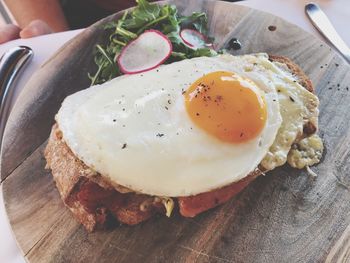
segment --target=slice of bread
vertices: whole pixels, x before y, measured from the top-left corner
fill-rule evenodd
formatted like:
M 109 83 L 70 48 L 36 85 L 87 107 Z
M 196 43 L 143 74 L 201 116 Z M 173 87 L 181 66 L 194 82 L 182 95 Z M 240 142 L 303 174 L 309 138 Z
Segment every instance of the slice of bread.
M 158 213 L 165 213 L 166 211 L 161 198 L 156 197 L 133 192 L 133 191 L 108 180 L 108 179 L 95 172 L 76 157 L 65 142 L 57 124 L 55 124 L 52 129 L 45 152 L 45 157 L 47 161 L 47 168 L 52 169 L 52 174 L 62 199 L 66 206 L 71 210 L 74 215 L 86 228 L 89 231 L 110 226 L 118 222 L 130 225 L 137 224 L 148 219 Z M 259 175 L 265 172 L 264 167 L 261 167 L 240 181 L 227 186 L 213 191 L 193 196 L 176 198 L 180 214 L 187 217 L 191 217 L 225 202 L 237 194 Z M 303 87 L 312 93 L 314 89 L 310 80 L 298 66 L 286 57 L 269 55 L 269 59 L 285 65 Z M 317 128 L 317 120 L 310 120 L 304 127 L 303 136 L 308 136 L 316 132 Z

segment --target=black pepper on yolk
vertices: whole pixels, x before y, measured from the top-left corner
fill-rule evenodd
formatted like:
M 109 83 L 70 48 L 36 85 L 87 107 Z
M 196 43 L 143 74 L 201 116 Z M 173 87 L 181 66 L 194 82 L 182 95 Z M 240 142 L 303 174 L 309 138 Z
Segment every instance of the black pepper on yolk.
M 255 83 L 232 72 L 219 71 L 207 74 L 195 81 L 184 93 L 186 109 L 193 122 L 208 133 L 223 141 L 231 143 L 239 143 L 247 141 L 256 137 L 263 129 L 265 125 L 267 117 L 267 111 L 264 98 L 259 93 Z

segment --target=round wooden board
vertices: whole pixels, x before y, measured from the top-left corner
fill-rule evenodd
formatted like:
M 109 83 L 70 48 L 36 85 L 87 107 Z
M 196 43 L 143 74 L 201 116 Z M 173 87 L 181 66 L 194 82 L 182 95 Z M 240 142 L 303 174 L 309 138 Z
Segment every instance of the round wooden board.
M 159 217 L 133 227 L 121 226 L 111 231 L 101 231 L 90 234 L 78 223 L 62 203 L 49 171 L 45 170 L 43 151 L 54 116 L 64 98 L 69 94 L 89 86 L 87 75 L 94 67 L 91 54 L 94 45 L 105 38 L 101 25 L 121 15 L 117 14 L 90 27 L 67 44 L 34 75 L 21 95 L 10 117 L 6 131 L 1 162 L 1 177 L 3 181 L 3 193 L 8 216 L 18 243 L 28 262 L 312 262 L 349 260 L 350 218 L 350 179 L 349 174 L 350 112 L 348 108 L 350 104 L 350 67 L 324 43 L 297 27 L 273 15 L 224 2 L 194 0 L 184 1 L 175 1 L 182 13 L 188 14 L 194 11 L 207 11 L 209 18 L 211 34 L 215 36 L 219 48 L 225 46 L 232 37 L 240 38 L 243 49 L 232 54 L 263 52 L 287 56 L 301 66 L 314 82 L 320 101 L 320 133 L 325 142 L 326 152 L 323 161 L 313 169 L 319 176 L 314 180 L 310 180 L 305 171 L 294 170 L 285 166 L 257 179 L 237 197 L 224 205 L 206 212 L 192 219 L 175 215 L 170 218 Z M 274 31 L 267 30 L 270 24 L 278 28 Z

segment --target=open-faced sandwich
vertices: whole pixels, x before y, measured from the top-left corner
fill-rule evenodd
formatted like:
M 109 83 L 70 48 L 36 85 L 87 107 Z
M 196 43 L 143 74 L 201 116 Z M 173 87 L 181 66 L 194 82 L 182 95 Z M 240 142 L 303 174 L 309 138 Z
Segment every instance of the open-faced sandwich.
M 258 176 L 288 162 L 293 167 L 301 169 L 319 163 L 324 145 L 316 134 L 318 118 L 318 98 L 314 95 L 312 83 L 299 67 L 287 58 L 260 53 L 238 56 L 226 54 L 209 57 L 192 58 L 157 67 L 147 64 L 149 70 L 145 71 L 140 63 L 132 63 L 128 58 L 118 57 L 119 68 L 125 64 L 132 72 L 73 94 L 66 98 L 56 116 L 56 123 L 53 127 L 45 153 L 48 166 L 51 170 L 64 203 L 81 223 L 90 231 L 118 222 L 133 225 L 146 220 L 156 214 L 170 215 L 177 211 L 184 217 L 193 217 L 225 202 L 237 194 Z M 168 45 L 158 40 L 143 40 L 142 45 L 135 40 L 128 48 L 135 52 L 140 48 L 155 45 L 157 52 L 149 57 L 158 56 Z

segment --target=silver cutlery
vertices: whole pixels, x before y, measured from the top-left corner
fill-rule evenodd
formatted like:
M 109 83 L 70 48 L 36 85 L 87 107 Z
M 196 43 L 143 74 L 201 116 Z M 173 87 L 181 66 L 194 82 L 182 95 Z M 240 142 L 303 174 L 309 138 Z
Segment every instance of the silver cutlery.
M 0 148 L 1 150 L 3 135 L 8 117 L 10 113 L 10 108 L 14 93 L 14 89 L 16 81 L 18 77 L 33 56 L 33 52 L 31 48 L 24 46 L 19 46 L 11 49 L 4 53 L 0 60 Z
M 312 23 L 325 38 L 333 45 L 346 60 L 350 63 L 350 50 L 348 46 L 346 44 L 341 38 L 336 31 L 326 15 L 317 4 L 313 3 L 310 3 L 305 6 L 305 11 Z

